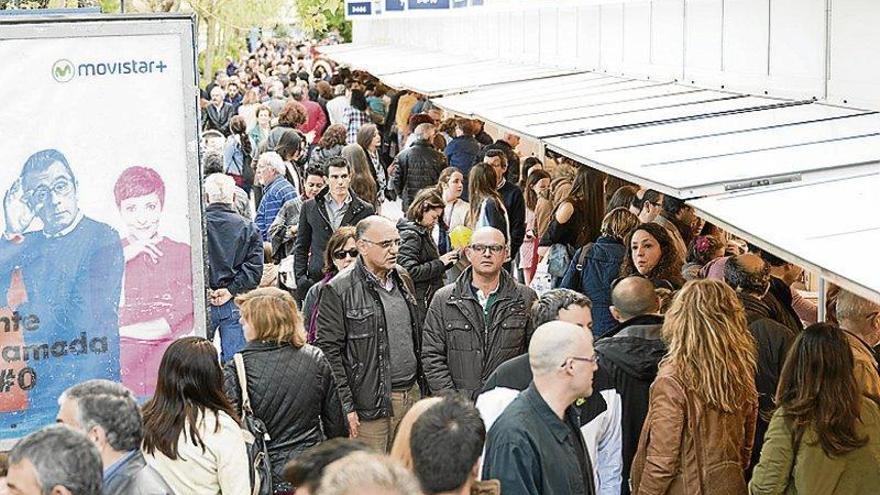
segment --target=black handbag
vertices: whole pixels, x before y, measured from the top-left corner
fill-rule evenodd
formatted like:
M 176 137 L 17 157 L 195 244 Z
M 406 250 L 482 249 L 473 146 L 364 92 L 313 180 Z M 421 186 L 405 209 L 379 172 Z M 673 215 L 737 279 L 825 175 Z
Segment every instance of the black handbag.
M 267 441 L 271 438 L 263 421 L 255 416 L 252 410 L 247 389 L 247 382 L 245 366 L 241 353 L 235 353 L 234 360 L 241 393 L 241 417 L 244 424 L 244 431 L 250 465 L 251 495 L 269 495 L 273 494 L 272 474 L 267 447 Z

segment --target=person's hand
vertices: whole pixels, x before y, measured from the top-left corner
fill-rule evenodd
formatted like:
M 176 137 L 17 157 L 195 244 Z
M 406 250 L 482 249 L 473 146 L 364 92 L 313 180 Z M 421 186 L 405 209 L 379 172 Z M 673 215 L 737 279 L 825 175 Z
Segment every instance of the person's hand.
M 157 247 L 157 239 L 149 239 L 147 240 L 135 240 L 123 249 L 124 259 L 127 262 L 135 258 L 141 253 L 145 253 L 151 259 L 154 264 L 158 262 L 159 258 L 165 254 Z
M 232 295 L 228 289 L 224 288 L 212 291 L 210 304 L 214 306 L 221 306 L 225 304 L 232 299 Z
M 12 185 L 6 193 L 4 197 L 4 214 L 7 234 L 20 234 L 24 232 L 33 221 L 35 214 L 27 203 L 23 200 L 24 192 L 20 177 Z
M 353 411 L 347 414 L 347 418 L 349 425 L 349 438 L 357 438 L 359 433 L 359 424 L 360 426 L 359 418 L 357 412 Z
M 661 207 L 653 203 L 645 202 L 643 206 L 642 210 L 638 216 L 641 223 L 649 223 L 653 222 L 660 213 Z
M 298 224 L 296 224 L 288 227 L 287 232 L 288 237 L 295 237 L 298 231 Z
M 395 160 L 388 168 L 387 174 L 389 178 L 390 177 L 394 175 L 397 169 L 397 163 Z
M 450 266 L 456 262 L 459 258 L 459 255 L 457 251 L 450 251 L 439 257 L 445 266 Z

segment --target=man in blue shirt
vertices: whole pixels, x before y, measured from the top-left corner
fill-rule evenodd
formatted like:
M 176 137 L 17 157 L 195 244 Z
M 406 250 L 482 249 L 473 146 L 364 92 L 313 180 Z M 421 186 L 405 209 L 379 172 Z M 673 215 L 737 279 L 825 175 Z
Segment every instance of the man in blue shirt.
M 256 171 L 256 176 L 258 183 L 264 186 L 263 195 L 256 213 L 255 223 L 264 242 L 269 240 L 269 229 L 283 205 L 288 201 L 297 197 L 297 193 L 294 187 L 284 177 L 286 166 L 280 155 L 274 152 L 268 152 L 260 155 Z
M 174 495 L 173 491 L 158 472 L 147 464 L 140 449 L 143 438 L 143 421 L 133 393 L 120 384 L 106 380 L 89 380 L 67 389 L 58 400 L 59 406 L 57 421 L 86 434 L 97 448 L 103 465 L 103 483 L 102 494 L 107 495 L 123 495 L 134 493 Z
M 0 438 L 19 437 L 53 421 L 56 397 L 72 382 L 94 378 L 119 379 L 119 330 L 118 311 L 123 271 L 123 253 L 119 234 L 110 226 L 87 217 L 79 207 L 78 183 L 65 155 L 53 148 L 34 153 L 26 161 L 20 175 L 4 196 L 5 232 L 0 242 L 0 307 L 16 312 L 20 323 L 5 327 L 3 360 L 2 393 L 26 394 L 25 409 L 7 407 L 2 415 Z M 17 377 L 8 375 L 18 367 Z

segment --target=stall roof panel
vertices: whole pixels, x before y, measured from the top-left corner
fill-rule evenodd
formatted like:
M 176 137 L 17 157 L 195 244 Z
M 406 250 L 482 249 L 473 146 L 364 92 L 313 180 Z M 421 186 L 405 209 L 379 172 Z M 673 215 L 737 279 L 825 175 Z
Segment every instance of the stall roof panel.
M 404 88 L 431 96 L 468 91 L 485 86 L 489 86 L 504 83 L 564 75 L 578 72 L 572 69 L 513 64 L 498 62 L 476 62 L 457 66 L 437 67 L 423 70 L 403 72 L 385 77 L 384 81 L 387 85 L 398 88 Z
M 761 151 L 788 148 L 792 150 L 797 147 L 809 144 L 841 141 L 854 136 L 880 135 L 880 115 L 872 113 L 836 119 L 793 124 L 781 127 L 765 128 L 751 132 L 708 136 L 621 149 L 597 152 L 593 155 L 596 160 L 622 167 L 639 166 L 646 168 L 663 166 L 689 162 L 701 162 L 715 158 L 739 156 L 749 161 L 749 154 Z M 760 119 L 760 115 L 751 115 L 756 120 Z M 666 131 L 661 126 L 657 130 Z
M 880 243 L 880 194 L 880 173 L 866 175 L 783 188 L 776 188 L 703 198 L 689 202 L 701 216 L 777 255 L 820 273 L 831 281 L 865 297 L 880 301 L 880 265 L 866 258 L 866 254 Z
M 735 134 L 745 134 L 798 123 L 841 118 L 866 113 L 861 110 L 817 104 L 802 104 L 774 108 L 764 111 L 730 114 L 707 119 L 686 120 L 668 124 L 658 127 L 653 126 L 633 127 L 610 133 L 602 133 L 583 136 L 583 142 L 588 144 L 597 152 L 634 148 L 655 144 L 687 140 L 696 138 Z
M 702 109 L 690 117 L 598 128 L 585 135 L 550 138 L 547 143 L 554 149 L 570 156 L 577 157 L 610 173 L 651 185 L 661 191 L 683 198 L 722 193 L 728 190 L 778 182 L 791 182 L 847 174 L 839 170 L 854 167 L 865 167 L 872 170 L 880 169 L 880 114 L 856 110 L 802 102 L 775 103 L 767 106 L 753 106 L 763 100 L 745 96 L 732 102 L 755 101 L 743 111 L 723 114 L 704 112 L 706 105 L 696 105 Z
M 446 96 L 432 100 L 438 105 L 452 112 L 465 115 L 475 114 L 477 108 L 502 106 L 508 103 L 513 99 L 520 98 L 524 95 L 529 95 L 533 98 L 553 98 L 558 94 L 576 93 L 592 87 L 625 82 L 631 79 L 612 77 L 590 72 L 499 84 L 494 86 L 479 89 L 471 92 Z
M 339 64 L 351 66 L 356 69 L 365 70 L 378 77 L 404 72 L 461 65 L 473 62 L 473 60 L 457 55 L 433 51 L 416 50 L 387 45 L 352 45 L 340 49 L 341 45 L 333 45 L 335 49 L 327 50 L 323 47 L 319 48 L 322 53 Z
M 618 112 L 600 107 L 592 110 L 583 109 L 581 118 L 530 126 L 531 131 L 538 136 L 558 136 L 566 134 L 587 133 L 616 128 L 647 126 L 669 121 L 701 118 L 705 116 L 749 111 L 756 108 L 779 104 L 778 100 L 748 96 L 733 96 L 713 93 L 704 98 L 696 94 L 681 95 L 688 103 L 678 104 L 674 102 L 665 103 L 649 99 L 640 101 L 644 108 Z

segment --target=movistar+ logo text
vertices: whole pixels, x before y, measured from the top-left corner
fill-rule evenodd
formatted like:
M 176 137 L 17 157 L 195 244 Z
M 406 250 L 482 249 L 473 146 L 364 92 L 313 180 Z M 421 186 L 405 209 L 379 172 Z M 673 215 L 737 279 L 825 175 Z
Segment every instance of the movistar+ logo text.
M 148 74 L 156 72 L 163 73 L 169 67 L 161 60 L 138 60 L 103 62 L 89 62 L 76 64 L 66 59 L 60 59 L 53 64 L 51 71 L 52 76 L 56 81 L 62 83 L 70 81 L 75 77 L 91 77 Z

